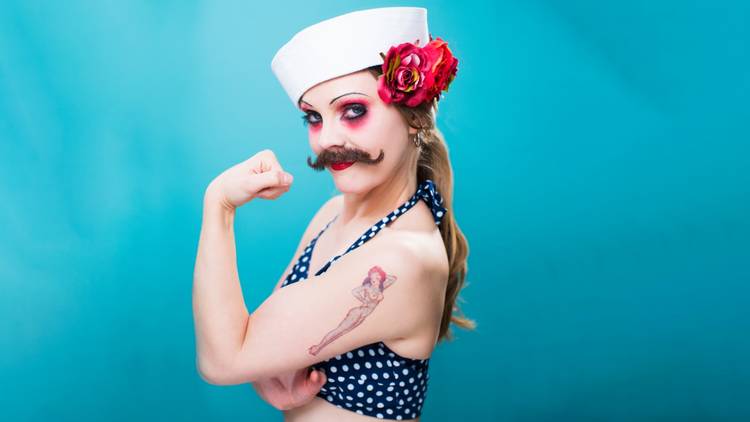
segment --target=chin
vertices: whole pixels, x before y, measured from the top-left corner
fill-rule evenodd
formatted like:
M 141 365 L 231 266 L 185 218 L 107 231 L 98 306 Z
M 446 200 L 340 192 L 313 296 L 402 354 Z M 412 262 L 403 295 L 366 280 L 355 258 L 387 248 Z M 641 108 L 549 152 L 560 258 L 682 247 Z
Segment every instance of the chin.
M 362 169 L 356 167 L 362 166 L 360 163 L 356 163 L 345 170 L 339 171 L 331 170 L 329 167 L 328 171 L 331 172 L 334 183 L 338 191 L 345 194 L 357 194 L 364 193 L 372 189 L 377 183 L 377 179 L 369 172 L 362 171 Z
M 366 192 L 370 189 L 369 184 L 361 183 L 363 182 L 348 177 L 335 175 L 337 176 L 332 177 L 337 190 L 341 193 L 346 194 L 358 194 Z

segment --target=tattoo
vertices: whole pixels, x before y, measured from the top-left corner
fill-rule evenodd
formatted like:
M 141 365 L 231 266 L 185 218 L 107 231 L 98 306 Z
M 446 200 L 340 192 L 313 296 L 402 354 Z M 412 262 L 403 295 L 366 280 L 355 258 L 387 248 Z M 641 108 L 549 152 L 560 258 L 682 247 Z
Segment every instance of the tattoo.
M 308 348 L 308 352 L 312 355 L 317 355 L 323 347 L 324 347 L 362 323 L 365 319 L 383 299 L 383 291 L 390 286 L 396 281 L 397 277 L 393 275 L 386 274 L 381 267 L 376 265 L 369 270 L 361 285 L 355 287 L 352 291 L 353 296 L 363 304 L 350 309 L 344 318 L 336 328 L 327 333 L 319 343 Z

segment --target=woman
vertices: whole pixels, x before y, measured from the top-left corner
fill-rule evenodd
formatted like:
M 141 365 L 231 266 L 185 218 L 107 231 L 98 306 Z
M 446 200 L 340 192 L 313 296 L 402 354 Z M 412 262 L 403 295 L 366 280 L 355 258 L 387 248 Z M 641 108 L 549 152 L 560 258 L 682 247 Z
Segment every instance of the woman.
M 357 11 L 320 22 L 297 33 L 274 57 L 271 67 L 295 106 L 304 112 L 310 145 L 317 158 L 307 162 L 314 170 L 329 170 L 340 193 L 323 204 L 309 223 L 294 255 L 270 296 L 250 314 L 245 306 L 237 273 L 233 227 L 235 209 L 256 198 L 275 199 L 290 189 L 292 179 L 268 149 L 224 171 L 209 184 L 204 197 L 204 211 L 195 269 L 193 295 L 198 365 L 201 376 L 213 385 L 251 382 L 262 397 L 284 412 L 286 421 L 359 421 L 369 417 L 418 421 L 426 395 L 429 359 L 437 341 L 451 338 L 449 322 L 471 329 L 474 322 L 454 314 L 458 294 L 464 283 L 468 245 L 451 212 L 452 174 L 446 146 L 435 124 L 437 102 L 455 76 L 458 64 L 444 41 L 429 36 L 425 9 L 392 7 Z

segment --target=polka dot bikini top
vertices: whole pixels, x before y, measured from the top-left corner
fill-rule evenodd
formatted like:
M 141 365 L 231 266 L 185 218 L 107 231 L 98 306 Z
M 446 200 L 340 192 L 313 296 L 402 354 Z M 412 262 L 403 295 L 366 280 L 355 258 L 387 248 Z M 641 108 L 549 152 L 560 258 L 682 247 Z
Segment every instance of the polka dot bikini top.
M 340 408 L 382 419 L 413 419 L 420 415 L 426 394 L 426 390 L 429 378 L 429 359 L 414 359 L 401 356 L 390 349 L 384 341 L 365 345 L 312 366 L 312 368 L 325 370 L 327 379 L 317 396 Z M 384 227 L 415 205 L 421 197 L 430 207 L 435 222 L 438 226 L 447 209 L 442 206 L 443 200 L 432 180 L 428 179 L 419 184 L 413 196 L 371 227 L 343 253 L 332 258 L 317 272 L 316 276 L 325 272 L 331 264 L 373 237 Z M 316 242 L 322 234 L 338 216 L 337 215 L 313 238 L 281 285 L 283 287 L 307 278 L 310 257 Z

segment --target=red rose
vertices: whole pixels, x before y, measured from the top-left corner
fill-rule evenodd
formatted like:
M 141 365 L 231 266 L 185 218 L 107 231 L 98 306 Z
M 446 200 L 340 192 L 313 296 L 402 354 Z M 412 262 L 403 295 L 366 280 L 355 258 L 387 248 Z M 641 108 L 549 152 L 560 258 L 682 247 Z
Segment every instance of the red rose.
M 390 48 L 384 58 L 383 68 L 383 74 L 378 81 L 378 94 L 385 103 L 404 103 L 410 107 L 414 107 L 427 99 L 433 89 L 434 79 L 431 69 L 434 51 L 426 50 L 414 44 L 406 42 Z
M 390 48 L 386 55 L 380 54 L 385 59 L 382 67 L 383 73 L 378 81 L 378 94 L 385 103 L 403 103 L 410 107 L 414 107 L 426 101 L 430 101 L 439 96 L 441 91 L 446 90 L 457 72 L 457 61 L 453 56 L 445 41 L 438 38 L 434 40 L 430 37 L 430 42 L 422 48 L 418 46 L 419 40 L 414 44 L 406 42 Z
M 438 38 L 429 42 L 424 48 L 434 51 L 433 55 L 434 59 L 431 72 L 434 76 L 434 95 L 439 95 L 441 91 L 447 91 L 450 84 L 453 80 L 457 72 L 457 67 L 458 61 L 453 55 L 448 47 L 447 43 L 438 37 Z

